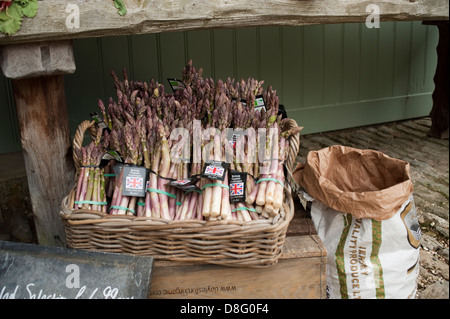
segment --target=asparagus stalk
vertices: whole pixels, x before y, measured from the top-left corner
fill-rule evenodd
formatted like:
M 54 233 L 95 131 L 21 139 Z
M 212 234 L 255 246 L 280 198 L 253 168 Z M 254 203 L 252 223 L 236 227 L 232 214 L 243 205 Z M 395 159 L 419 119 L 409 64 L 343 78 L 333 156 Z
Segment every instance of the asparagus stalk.
M 278 163 L 279 159 L 278 138 L 277 134 L 278 135 L 276 130 L 273 130 L 272 143 L 272 157 L 270 169 L 270 175 L 271 177 L 276 179 L 278 176 Z M 274 199 L 274 195 L 276 182 L 272 180 L 267 183 L 267 187 L 265 197 L 265 203 L 271 205 L 273 204 Z M 276 122 L 274 125 L 275 129 L 277 128 Z
M 210 215 L 211 217 L 215 217 L 219 216 L 221 212 L 222 198 L 222 187 L 218 186 L 214 186 L 213 185 L 211 194 L 212 198 L 211 197 Z M 221 142 L 219 134 L 215 134 L 214 137 L 214 147 L 215 151 L 221 147 Z M 220 161 L 221 159 L 221 155 L 216 152 L 213 156 L 215 161 Z M 216 184 L 224 184 L 219 180 L 212 181 Z

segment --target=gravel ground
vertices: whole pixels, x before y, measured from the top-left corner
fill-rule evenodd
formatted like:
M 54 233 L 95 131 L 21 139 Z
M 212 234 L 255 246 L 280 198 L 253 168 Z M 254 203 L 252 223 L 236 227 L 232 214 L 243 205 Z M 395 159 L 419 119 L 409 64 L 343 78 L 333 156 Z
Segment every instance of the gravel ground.
M 305 164 L 307 153 L 311 150 L 318 150 L 333 145 L 343 145 L 363 149 L 372 149 L 380 151 L 392 157 L 408 161 L 411 168 L 410 172 L 414 187 L 413 195 L 416 207 L 419 214 L 419 221 L 422 231 L 420 258 L 420 270 L 418 278 L 418 290 L 416 298 L 421 299 L 449 299 L 449 141 L 432 138 L 427 136 L 431 123 L 430 118 L 426 117 L 418 119 L 322 133 L 302 136 L 298 160 Z

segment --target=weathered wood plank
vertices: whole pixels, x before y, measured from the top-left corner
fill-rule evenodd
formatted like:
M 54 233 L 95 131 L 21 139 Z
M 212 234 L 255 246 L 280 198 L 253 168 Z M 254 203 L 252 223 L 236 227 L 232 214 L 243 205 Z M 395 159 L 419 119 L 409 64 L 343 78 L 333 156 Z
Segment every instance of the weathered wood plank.
M 170 298 L 176 299 L 181 298 L 194 299 L 198 298 L 255 299 L 308 299 L 325 298 L 326 266 L 326 251 L 320 239 L 315 235 L 304 235 L 287 237 L 282 256 L 276 265 L 265 268 L 233 267 L 196 263 L 188 263 L 161 261 L 155 261 L 151 290 L 149 298 L 153 299 Z
M 37 16 L 32 19 L 24 19 L 20 30 L 12 36 L 0 35 L 0 45 L 21 42 L 30 42 L 105 36 L 138 34 L 185 30 L 220 28 L 234 28 L 269 25 L 296 25 L 365 22 L 371 11 L 366 11 L 367 5 L 376 4 L 380 12 L 380 21 L 449 20 L 449 0 L 390 0 L 370 1 L 348 0 L 333 1 L 303 0 L 227 0 L 182 0 L 178 1 L 168 0 L 151 1 L 147 0 L 124 0 L 127 10 L 126 16 L 120 16 L 111 1 L 99 0 L 73 0 L 69 1 L 51 0 L 41 0 L 39 4 Z
M 64 80 L 63 75 L 56 75 L 37 78 L 21 79 L 12 80 L 25 163 L 35 223 L 38 242 L 43 245 L 58 246 L 63 246 L 65 242 L 64 229 L 59 214 L 61 202 L 73 185 L 74 173 L 70 143 L 70 134 L 67 109 L 65 105 Z
M 317 257 L 310 258 L 280 260 L 279 263 L 269 268 L 238 268 L 210 265 L 196 265 L 180 267 L 167 266 L 161 267 L 155 266 L 149 299 L 195 299 L 199 298 L 204 299 L 312 299 L 325 298 L 326 259 Z
M 28 43 L 6 46 L 0 48 L 0 53 L 2 54 L 2 58 L 0 62 L 0 66 L 5 76 L 12 79 L 18 79 L 53 75 L 70 74 L 75 72 L 76 69 L 71 40 L 67 41 L 59 41 L 32 43 Z

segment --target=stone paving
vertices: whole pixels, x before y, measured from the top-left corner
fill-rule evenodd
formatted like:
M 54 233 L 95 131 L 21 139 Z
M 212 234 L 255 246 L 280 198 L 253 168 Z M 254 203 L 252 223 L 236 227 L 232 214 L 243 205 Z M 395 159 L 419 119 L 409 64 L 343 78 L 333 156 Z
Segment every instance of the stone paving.
M 343 145 L 363 149 L 371 149 L 380 151 L 392 157 L 404 160 L 410 163 L 410 172 L 414 188 L 413 193 L 414 199 L 419 215 L 419 221 L 422 228 L 420 274 L 418 280 L 418 298 L 429 299 L 449 298 L 449 253 L 448 249 L 449 237 L 449 141 L 432 138 L 427 136 L 431 123 L 430 117 L 363 127 L 302 136 L 298 160 L 305 164 L 307 155 L 310 150 L 318 150 L 333 145 Z

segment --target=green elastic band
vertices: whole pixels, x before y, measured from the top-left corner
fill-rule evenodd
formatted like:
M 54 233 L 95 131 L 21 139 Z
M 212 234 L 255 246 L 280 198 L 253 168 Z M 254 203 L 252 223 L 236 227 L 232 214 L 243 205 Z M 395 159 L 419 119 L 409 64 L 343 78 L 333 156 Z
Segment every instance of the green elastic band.
M 91 201 L 85 200 L 87 201 L 76 201 L 73 203 L 78 204 L 86 204 L 101 205 L 106 205 L 109 203 L 105 202 L 101 202 Z
M 240 207 L 236 208 L 232 210 L 231 211 L 231 212 L 243 210 L 248 210 L 253 212 L 257 212 L 256 209 L 252 208 L 244 207 Z
M 147 191 L 151 192 L 155 192 L 161 194 L 166 195 L 173 198 L 176 198 L 177 196 L 173 194 L 157 189 L 149 188 L 147 188 Z
M 117 175 L 115 174 L 104 174 L 105 177 L 114 177 Z
M 123 210 L 127 210 L 133 213 L 134 214 L 135 214 L 135 210 L 132 209 L 127 207 L 117 206 L 111 206 L 110 209 L 116 209 Z
M 259 179 L 256 183 L 259 183 L 263 181 L 273 181 L 279 184 L 284 187 L 284 184 L 280 181 L 274 178 L 261 178 L 263 179 Z
M 137 205 L 140 206 L 145 206 L 145 202 L 137 202 Z
M 225 184 L 217 183 L 210 183 L 212 184 L 207 184 L 202 187 L 201 189 L 203 190 L 208 187 L 212 187 L 217 186 L 229 189 L 229 186 Z
M 182 205 L 182 203 L 177 201 L 176 204 L 177 205 Z

